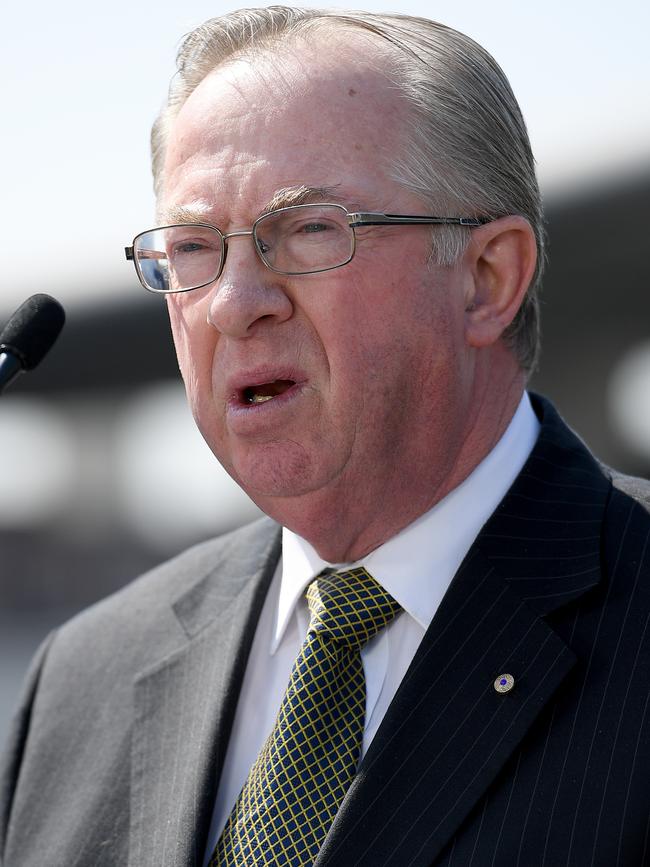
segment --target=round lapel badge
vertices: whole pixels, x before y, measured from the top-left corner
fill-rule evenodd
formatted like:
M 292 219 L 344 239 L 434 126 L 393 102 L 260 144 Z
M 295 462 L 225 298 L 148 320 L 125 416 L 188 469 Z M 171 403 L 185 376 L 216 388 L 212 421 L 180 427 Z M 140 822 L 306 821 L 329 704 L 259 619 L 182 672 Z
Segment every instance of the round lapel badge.
M 505 673 L 498 676 L 494 682 L 494 689 L 499 693 L 506 693 L 512 690 L 514 686 L 514 678 L 510 673 Z

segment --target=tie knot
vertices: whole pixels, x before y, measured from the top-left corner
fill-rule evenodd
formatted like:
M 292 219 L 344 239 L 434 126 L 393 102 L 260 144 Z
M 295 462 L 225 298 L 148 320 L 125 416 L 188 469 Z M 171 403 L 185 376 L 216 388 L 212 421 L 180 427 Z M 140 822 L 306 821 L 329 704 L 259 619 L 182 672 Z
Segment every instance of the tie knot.
M 320 574 L 314 579 L 307 589 L 306 595 L 311 614 L 310 632 L 327 632 L 334 640 L 359 649 L 382 628 L 388 624 L 402 608 L 362 566 L 351 570 Z

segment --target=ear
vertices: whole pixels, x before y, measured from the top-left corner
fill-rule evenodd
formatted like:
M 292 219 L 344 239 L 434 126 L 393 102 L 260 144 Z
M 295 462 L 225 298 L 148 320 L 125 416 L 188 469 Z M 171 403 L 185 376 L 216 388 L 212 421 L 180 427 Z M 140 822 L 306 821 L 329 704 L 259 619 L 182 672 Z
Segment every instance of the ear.
M 512 215 L 497 219 L 472 231 L 472 238 L 463 257 L 467 275 L 465 307 L 465 334 L 468 345 L 479 348 L 488 346 L 497 342 L 518 311 L 534 274 L 537 254 L 535 237 L 530 223 L 522 216 Z

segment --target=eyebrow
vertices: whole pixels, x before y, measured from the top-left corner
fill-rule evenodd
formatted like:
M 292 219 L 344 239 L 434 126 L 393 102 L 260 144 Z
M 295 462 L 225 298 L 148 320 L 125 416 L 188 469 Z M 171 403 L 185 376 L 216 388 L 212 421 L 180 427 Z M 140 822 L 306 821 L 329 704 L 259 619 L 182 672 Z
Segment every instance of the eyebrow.
M 298 185 L 277 190 L 259 212 L 260 215 L 281 208 L 310 203 L 325 202 L 342 203 L 343 199 L 336 191 L 336 187 L 325 186 L 317 187 Z M 193 223 L 206 223 L 211 224 L 210 215 L 207 209 L 201 210 L 183 206 L 174 206 L 159 213 L 159 223 L 167 225 Z
M 261 214 L 276 209 L 315 202 L 342 202 L 341 198 L 336 191 L 336 187 L 322 186 L 324 187 L 315 187 L 301 185 L 283 188 L 275 192 L 271 199 L 263 208 Z
M 163 224 L 171 225 L 175 224 L 196 223 L 204 223 L 209 222 L 209 213 L 181 206 L 174 206 L 159 213 L 159 221 Z

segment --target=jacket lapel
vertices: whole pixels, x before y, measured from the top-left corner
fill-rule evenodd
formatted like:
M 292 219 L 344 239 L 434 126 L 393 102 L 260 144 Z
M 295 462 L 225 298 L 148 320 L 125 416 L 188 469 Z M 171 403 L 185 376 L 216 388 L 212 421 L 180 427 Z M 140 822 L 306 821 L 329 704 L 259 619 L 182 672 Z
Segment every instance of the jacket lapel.
M 238 550 L 228 550 L 223 562 L 205 575 L 177 600 L 173 609 L 188 638 L 187 644 L 140 675 L 135 684 L 135 707 L 132 751 L 130 867 L 200 865 L 220 773 L 255 627 L 279 555 L 280 543 L 277 527 L 269 521 L 238 537 Z
M 569 430 L 546 401 L 534 401 L 543 422 L 539 440 L 520 476 L 482 531 L 454 579 L 365 758 L 316 861 L 318 867 L 402 865 L 429 867 L 457 832 L 464 819 L 482 797 L 576 662 L 574 653 L 543 619 L 545 614 L 576 599 L 596 585 L 600 577 L 600 531 L 610 483 L 580 441 Z M 514 675 L 514 688 L 503 695 L 495 690 L 494 681 L 502 672 Z

